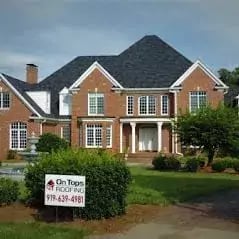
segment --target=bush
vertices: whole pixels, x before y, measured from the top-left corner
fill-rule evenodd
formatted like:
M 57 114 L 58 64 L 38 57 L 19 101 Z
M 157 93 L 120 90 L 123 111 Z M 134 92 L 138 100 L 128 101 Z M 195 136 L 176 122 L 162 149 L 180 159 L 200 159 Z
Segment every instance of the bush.
M 223 159 L 221 160 L 216 160 L 216 161 L 212 163 L 212 169 L 217 172 L 223 172 L 227 167 L 228 169 L 228 160 L 223 160 Z
M 36 145 L 37 149 L 37 151 L 42 152 L 47 152 L 52 153 L 50 152 L 60 150 L 64 149 L 67 149 L 68 147 L 68 142 L 65 140 L 61 138 L 56 135 L 50 133 L 46 133 L 42 135 L 41 134 L 39 141 Z
M 41 160 L 32 165 L 28 166 L 25 177 L 26 187 L 28 188 L 31 198 L 41 206 L 44 204 L 44 180 L 47 173 L 53 174 L 82 175 L 86 176 L 86 197 L 85 208 L 75 208 L 74 212 L 78 217 L 86 219 L 93 219 L 108 218 L 125 213 L 127 191 L 131 178 L 130 172 L 124 161 L 118 160 L 111 154 L 106 151 L 91 150 L 81 149 L 67 149 L 69 150 L 54 152 L 49 155 L 44 155 Z
M 204 167 L 205 165 L 205 163 L 206 159 L 202 157 L 187 157 L 186 160 L 186 164 L 185 162 L 186 166 L 185 167 L 186 171 L 191 172 L 197 172 L 199 169 Z
M 7 160 L 21 160 L 22 158 L 18 153 L 16 150 L 9 150 L 7 156 Z
M 233 166 L 234 170 L 237 172 L 239 172 L 239 160 L 235 160 Z
M 18 197 L 19 191 L 19 186 L 18 182 L 12 180 L 7 178 L 0 178 L 0 205 L 8 204 L 6 205 L 8 205 L 16 201 Z
M 160 154 L 154 158 L 152 162 L 152 164 L 156 170 L 167 171 L 177 171 L 181 168 L 181 164 L 179 160 L 174 156 L 168 156 Z

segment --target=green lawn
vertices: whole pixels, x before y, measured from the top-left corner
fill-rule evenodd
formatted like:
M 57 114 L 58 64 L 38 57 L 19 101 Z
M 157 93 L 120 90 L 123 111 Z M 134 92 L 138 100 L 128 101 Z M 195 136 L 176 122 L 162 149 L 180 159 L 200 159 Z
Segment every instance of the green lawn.
M 11 223 L 1 223 L 0 226 L 0 238 L 3 239 L 57 239 L 80 239 L 84 238 L 84 234 L 85 234 L 82 230 L 72 229 L 56 226 L 49 225 L 41 223 L 15 223 L 17 224 Z
M 222 173 L 197 173 L 175 172 L 161 172 L 143 168 L 141 167 L 131 167 L 130 169 L 133 176 L 133 182 L 130 188 L 130 192 L 128 196 L 128 203 L 133 204 L 151 204 L 166 205 L 178 202 L 182 202 L 196 198 L 200 196 L 212 193 L 223 190 L 236 188 L 239 189 L 239 175 L 235 175 Z

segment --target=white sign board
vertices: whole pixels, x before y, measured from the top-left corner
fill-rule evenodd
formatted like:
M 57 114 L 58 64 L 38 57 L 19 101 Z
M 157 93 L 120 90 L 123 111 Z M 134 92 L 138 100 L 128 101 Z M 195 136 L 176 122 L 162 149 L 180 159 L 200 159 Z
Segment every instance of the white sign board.
M 69 175 L 64 175 L 46 174 L 45 177 L 45 197 L 44 204 L 46 205 L 53 206 L 76 207 L 84 207 L 85 205 L 85 176 Z

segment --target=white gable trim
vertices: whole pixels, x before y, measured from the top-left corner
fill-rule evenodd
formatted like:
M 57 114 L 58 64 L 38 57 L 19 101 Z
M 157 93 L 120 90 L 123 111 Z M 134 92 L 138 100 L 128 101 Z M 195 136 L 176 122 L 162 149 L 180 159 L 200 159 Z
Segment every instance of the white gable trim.
M 230 88 L 222 82 L 218 77 L 201 62 L 198 59 L 193 65 L 186 70 L 181 77 L 172 84 L 170 88 L 174 88 L 180 86 L 183 81 L 198 67 L 204 71 L 215 83 L 225 89 L 226 89 Z
M 39 117 L 41 117 L 41 116 L 29 103 L 19 92 L 1 73 L 0 72 L 0 78 L 2 78 L 2 79 L 7 86 L 16 94 L 29 109 Z
M 98 69 L 111 83 L 115 86 L 117 86 L 122 89 L 123 88 L 115 78 L 110 75 L 108 71 L 101 66 L 97 61 L 95 61 L 78 79 L 70 86 L 69 90 L 71 90 L 75 88 L 79 87 L 80 84 L 96 69 Z

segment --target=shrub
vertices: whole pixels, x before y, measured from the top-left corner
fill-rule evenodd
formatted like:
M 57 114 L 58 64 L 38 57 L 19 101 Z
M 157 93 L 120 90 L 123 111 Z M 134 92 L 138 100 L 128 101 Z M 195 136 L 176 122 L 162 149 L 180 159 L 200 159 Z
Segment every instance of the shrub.
M 55 174 L 78 175 L 86 176 L 86 197 L 85 208 L 75 208 L 74 213 L 81 218 L 90 219 L 108 218 L 125 213 L 127 190 L 128 192 L 128 186 L 131 180 L 130 172 L 124 161 L 118 160 L 111 154 L 106 151 L 90 150 L 81 149 L 67 149 L 69 150 L 54 152 L 51 154 L 43 156 L 40 161 L 28 166 L 25 177 L 26 186 L 28 189 L 32 200 L 39 203 L 39 206 L 43 205 L 44 199 L 44 178 L 46 173 Z
M 212 167 L 213 170 L 217 172 L 223 172 L 228 166 L 228 160 L 223 160 L 223 159 L 221 160 L 215 160 L 217 161 L 213 162 Z
M 199 160 L 195 157 L 190 157 L 192 158 L 188 158 L 186 162 L 186 166 L 185 167 L 186 171 L 191 172 L 197 172 L 199 170 L 200 166 Z
M 156 170 L 167 171 L 178 171 L 180 169 L 181 165 L 180 161 L 174 156 L 168 156 L 161 154 L 160 154 L 154 158 L 152 162 L 152 164 Z
M 0 205 L 8 204 L 6 205 L 8 205 L 16 201 L 18 197 L 19 191 L 19 186 L 18 182 L 12 180 L 8 178 L 0 178 Z
M 37 151 L 42 152 L 47 152 L 52 153 L 50 152 L 55 151 L 65 149 L 68 147 L 68 142 L 65 140 L 61 138 L 56 135 L 50 133 L 46 133 L 42 135 L 41 134 L 39 141 L 36 145 L 37 149 Z
M 7 160 L 21 160 L 22 158 L 18 153 L 16 150 L 9 150 L 7 156 Z
M 239 172 L 239 160 L 235 160 L 233 166 L 234 170 L 237 172 Z
M 189 157 L 181 157 L 180 160 L 182 162 L 185 164 L 185 168 L 184 166 L 185 171 L 192 172 L 197 172 L 199 169 L 204 167 L 205 166 L 206 158 L 205 158 L 201 156 L 193 156 Z

